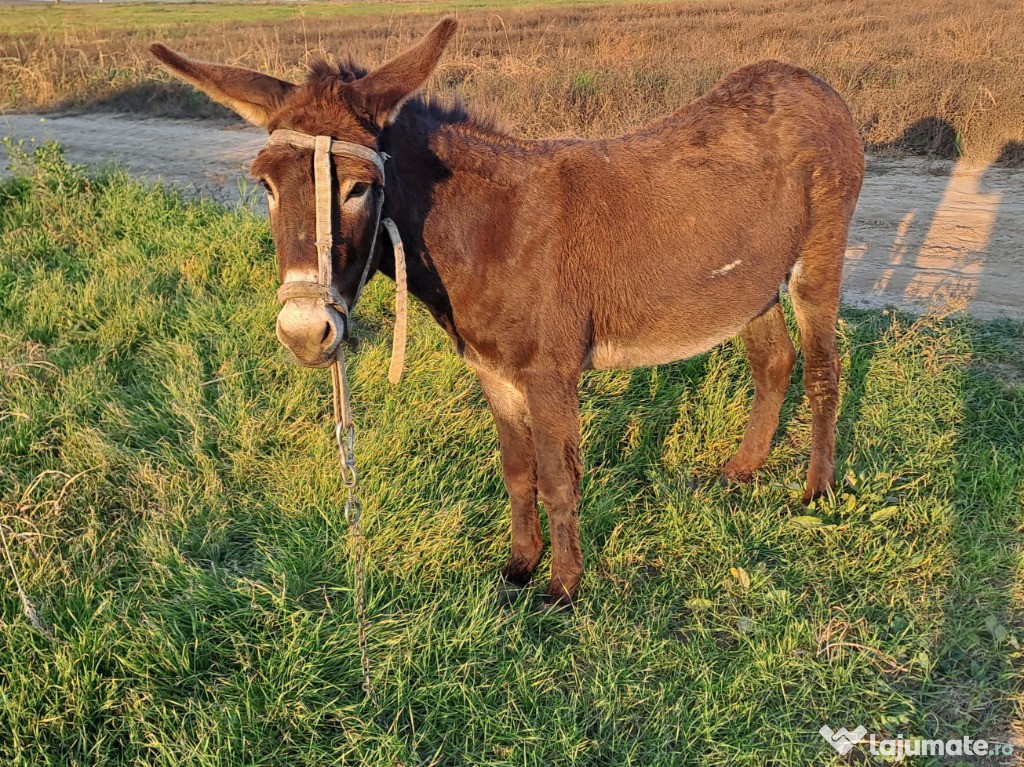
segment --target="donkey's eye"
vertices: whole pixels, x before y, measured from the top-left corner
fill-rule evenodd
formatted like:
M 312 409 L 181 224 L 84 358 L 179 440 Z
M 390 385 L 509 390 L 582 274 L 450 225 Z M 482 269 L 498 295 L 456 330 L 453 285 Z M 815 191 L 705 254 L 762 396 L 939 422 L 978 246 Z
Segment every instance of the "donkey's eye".
M 362 196 L 369 187 L 369 184 L 364 182 L 357 182 L 352 187 L 348 195 L 348 199 Z
M 268 195 L 273 196 L 273 191 L 268 183 L 265 179 L 261 178 L 258 181 L 259 185 L 263 188 Z

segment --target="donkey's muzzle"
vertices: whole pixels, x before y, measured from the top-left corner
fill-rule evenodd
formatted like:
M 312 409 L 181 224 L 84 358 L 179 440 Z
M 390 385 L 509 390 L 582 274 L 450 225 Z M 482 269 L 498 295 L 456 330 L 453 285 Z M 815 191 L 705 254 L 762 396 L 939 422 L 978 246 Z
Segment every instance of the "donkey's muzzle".
M 276 334 L 281 343 L 290 350 L 298 363 L 307 367 L 326 367 L 333 362 L 345 331 L 345 318 L 334 307 L 316 299 L 292 298 L 284 303 L 277 317 Z

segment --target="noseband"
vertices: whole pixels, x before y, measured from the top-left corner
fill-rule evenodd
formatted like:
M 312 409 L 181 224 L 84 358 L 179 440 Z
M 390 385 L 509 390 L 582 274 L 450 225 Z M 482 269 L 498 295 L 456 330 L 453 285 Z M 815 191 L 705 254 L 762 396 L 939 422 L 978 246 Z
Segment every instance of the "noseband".
M 390 157 L 359 144 L 337 140 L 330 136 L 305 134 L 294 130 L 279 129 L 272 132 L 266 146 L 283 145 L 313 150 L 316 219 L 317 281 L 293 281 L 282 284 L 276 295 L 282 304 L 294 298 L 317 301 L 341 314 L 347 329 L 351 313 L 367 281 L 379 233 L 382 226 L 387 232 L 394 249 L 396 293 L 396 324 L 388 376 L 392 384 L 398 384 L 403 368 L 407 330 L 407 286 L 404 250 L 397 228 L 391 218 L 382 218 L 385 177 L 385 161 Z M 371 240 L 366 262 L 350 306 L 333 285 L 333 253 L 334 240 L 332 228 L 333 188 L 331 173 L 331 155 L 354 157 L 374 164 L 380 179 L 373 184 L 376 202 Z M 341 355 L 340 346 L 343 333 L 338 333 L 338 339 L 332 352 Z

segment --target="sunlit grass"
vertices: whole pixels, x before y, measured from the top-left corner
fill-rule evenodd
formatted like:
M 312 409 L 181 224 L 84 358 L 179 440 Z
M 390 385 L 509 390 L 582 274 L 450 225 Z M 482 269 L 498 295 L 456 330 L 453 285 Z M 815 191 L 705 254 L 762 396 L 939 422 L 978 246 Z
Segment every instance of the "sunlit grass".
M 351 357 L 369 557 L 370 648 L 384 711 L 375 711 L 362 694 L 351 597 L 351 563 L 329 422 L 327 374 L 296 368 L 274 339 L 274 255 L 265 221 L 247 211 L 193 202 L 113 173 L 88 180 L 48 148 L 0 188 L 0 516 L 21 583 L 55 641 L 34 631 L 24 613 L 5 560 L 0 557 L 0 763 L 14 765 L 390 764 L 409 759 L 406 741 L 447 765 L 823 765 L 837 760 L 817 728 L 864 725 L 876 733 L 1004 739 L 1019 709 L 1020 543 L 1024 481 L 1024 349 L 1020 326 L 849 311 L 841 322 L 844 390 L 840 445 L 842 491 L 809 510 L 797 502 L 806 465 L 809 418 L 796 373 L 769 465 L 749 487 L 722 487 L 716 472 L 739 442 L 751 397 L 749 372 L 738 344 L 663 368 L 587 375 L 583 383 L 585 478 L 581 525 L 588 571 L 573 614 L 540 615 L 532 592 L 510 611 L 495 606 L 495 576 L 506 555 L 508 516 L 493 427 L 477 385 L 423 311 L 414 311 L 407 377 L 397 391 L 386 384 L 392 285 L 375 279 L 360 307 L 360 351 Z

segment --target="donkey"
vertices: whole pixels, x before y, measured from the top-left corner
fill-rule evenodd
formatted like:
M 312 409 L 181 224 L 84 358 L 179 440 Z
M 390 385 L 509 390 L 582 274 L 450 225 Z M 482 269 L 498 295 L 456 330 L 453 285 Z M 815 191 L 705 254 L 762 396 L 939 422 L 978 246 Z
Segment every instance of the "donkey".
M 735 70 L 699 99 L 629 135 L 601 140 L 556 139 L 528 141 L 511 137 L 461 107 L 417 96 L 457 29 L 448 17 L 407 50 L 373 71 L 319 62 L 299 85 L 249 70 L 195 61 L 156 43 L 149 50 L 170 71 L 258 126 L 307 134 L 306 146 L 270 141 L 250 166 L 267 191 L 281 284 L 315 282 L 317 270 L 313 136 L 357 146 L 385 165 L 348 153 L 330 156 L 332 203 L 329 250 L 332 302 L 285 295 L 276 334 L 302 366 L 329 365 L 361 283 L 378 270 L 395 278 L 394 248 L 377 235 L 379 196 L 385 182 L 384 214 L 395 222 L 406 244 L 409 290 L 432 314 L 479 381 L 496 423 L 511 511 L 511 554 L 501 574 L 509 590 L 527 585 L 541 558 L 543 546 L 537 496 L 548 512 L 553 563 L 545 600 L 551 606 L 571 604 L 584 571 L 578 525 L 581 472 L 578 382 L 584 370 L 658 365 L 697 355 L 738 334 L 745 344 L 755 383 L 752 410 L 741 445 L 723 469 L 724 477 L 746 480 L 767 458 L 796 356 L 779 302 L 780 286 L 788 284 L 805 361 L 804 384 L 813 416 L 805 502 L 833 488 L 839 367 L 835 338 L 845 244 L 864 174 L 863 146 L 845 102 L 829 85 L 803 69 L 771 60 Z

